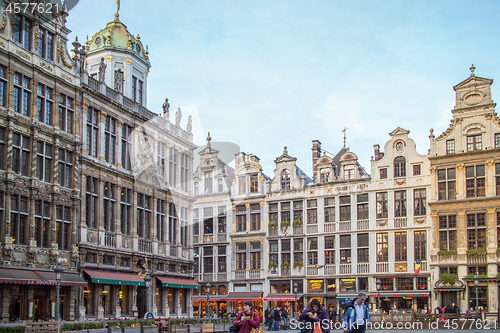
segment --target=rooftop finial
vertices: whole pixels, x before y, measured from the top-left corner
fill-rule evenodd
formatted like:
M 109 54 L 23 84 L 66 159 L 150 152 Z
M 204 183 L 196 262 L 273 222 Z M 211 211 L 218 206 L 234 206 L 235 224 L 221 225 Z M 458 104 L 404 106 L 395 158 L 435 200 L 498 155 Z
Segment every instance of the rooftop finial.
M 284 146 L 284 150 L 283 154 L 286 155 L 288 155 L 287 150 L 287 146 Z
M 474 74 L 475 68 L 473 64 L 472 64 L 471 68 L 470 66 L 471 76 L 475 76 L 475 72 Z
M 115 14 L 115 18 L 117 21 L 119 17 L 120 1 L 121 0 L 118 0 L 116 1 L 117 5 L 117 12 Z
M 210 148 L 211 146 L 210 142 L 212 138 L 211 139 L 210 132 L 208 132 L 207 143 L 207 147 Z
M 346 147 L 346 133 L 347 127 L 344 127 L 343 131 L 342 129 L 343 134 L 344 148 Z

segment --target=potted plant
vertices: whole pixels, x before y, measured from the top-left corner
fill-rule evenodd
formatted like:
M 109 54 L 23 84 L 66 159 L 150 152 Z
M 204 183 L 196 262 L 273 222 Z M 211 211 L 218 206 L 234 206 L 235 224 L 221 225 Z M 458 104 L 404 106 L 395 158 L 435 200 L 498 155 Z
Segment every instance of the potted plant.
M 290 225 L 289 221 L 287 220 L 282 220 L 281 223 L 281 229 L 282 233 L 284 233 L 285 234 L 288 229 Z
M 452 250 L 442 250 L 438 251 L 437 255 L 444 257 L 449 257 L 453 255 L 457 254 L 456 250 L 450 249 Z
M 452 286 L 454 285 L 456 280 L 458 280 L 458 276 L 455 274 L 451 274 L 444 273 L 440 274 L 440 282 L 441 280 L 444 284 Z
M 288 260 L 285 260 L 282 264 L 282 269 L 288 269 L 290 268 L 290 264 Z
M 270 221 L 269 223 L 269 227 L 270 231 L 276 230 L 275 229 L 278 227 L 278 223 L 275 221 Z
M 275 270 L 278 266 L 277 262 L 275 261 L 270 261 L 269 265 L 269 269 L 271 270 Z
M 294 221 L 293 226 L 294 228 L 298 228 L 302 226 L 302 220 L 300 218 L 296 218 Z
M 294 264 L 294 268 L 298 268 L 301 269 L 303 265 L 302 260 L 295 260 Z
M 473 256 L 476 255 L 480 255 L 485 254 L 487 253 L 485 248 L 480 248 L 476 249 L 469 249 L 466 251 L 467 255 Z

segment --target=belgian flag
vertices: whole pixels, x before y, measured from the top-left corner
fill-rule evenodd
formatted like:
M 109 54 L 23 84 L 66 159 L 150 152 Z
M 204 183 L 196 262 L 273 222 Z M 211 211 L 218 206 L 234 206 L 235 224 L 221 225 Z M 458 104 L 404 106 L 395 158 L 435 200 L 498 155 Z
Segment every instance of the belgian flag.
M 415 261 L 415 270 L 414 274 L 417 275 L 420 273 L 421 265 L 421 261 L 419 260 L 417 261 Z

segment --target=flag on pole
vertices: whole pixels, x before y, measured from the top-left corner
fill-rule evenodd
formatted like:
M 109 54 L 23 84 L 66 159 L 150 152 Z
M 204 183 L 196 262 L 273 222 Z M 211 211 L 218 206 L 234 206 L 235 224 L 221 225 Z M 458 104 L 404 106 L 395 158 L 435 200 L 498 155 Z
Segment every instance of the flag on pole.
M 415 270 L 414 274 L 417 275 L 420 273 L 421 267 L 421 261 L 419 260 L 415 262 Z

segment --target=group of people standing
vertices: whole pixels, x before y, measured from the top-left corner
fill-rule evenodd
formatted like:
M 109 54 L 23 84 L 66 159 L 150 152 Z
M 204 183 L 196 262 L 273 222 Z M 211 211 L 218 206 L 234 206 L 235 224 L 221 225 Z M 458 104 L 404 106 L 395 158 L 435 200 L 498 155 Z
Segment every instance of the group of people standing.
M 288 319 L 288 310 L 285 306 L 282 310 L 280 307 L 273 307 L 272 309 L 266 308 L 264 315 L 264 320 L 265 324 L 268 328 L 268 330 L 273 331 L 277 331 L 281 328 L 285 330 L 287 329 Z

